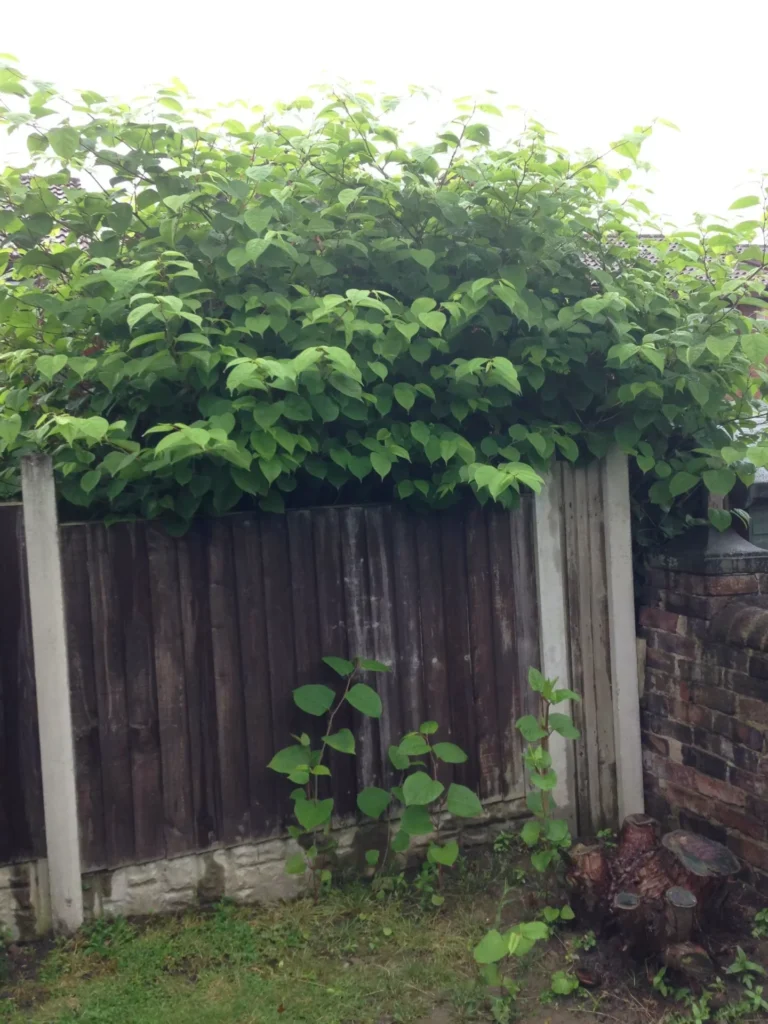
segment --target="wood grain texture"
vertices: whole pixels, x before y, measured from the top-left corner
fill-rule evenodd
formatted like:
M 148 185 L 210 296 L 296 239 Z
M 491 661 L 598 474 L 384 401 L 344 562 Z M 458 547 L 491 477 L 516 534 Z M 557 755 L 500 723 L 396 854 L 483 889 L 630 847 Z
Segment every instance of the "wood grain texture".
M 219 755 L 218 760 L 221 801 L 221 838 L 228 843 L 239 841 L 251 834 L 246 731 L 237 601 L 231 527 L 229 519 L 220 519 L 211 522 L 208 552 L 210 619 Z
M 214 679 L 209 594 L 208 556 L 209 534 L 206 524 L 196 522 L 185 535 L 176 542 L 178 563 L 184 673 L 189 737 L 190 783 L 193 811 L 195 842 L 200 849 L 219 841 L 222 835 L 221 806 L 216 699 Z
M 258 834 L 270 834 L 276 829 L 279 816 L 276 791 L 277 775 L 266 767 L 277 749 L 272 726 L 272 697 L 270 684 L 263 560 L 259 520 L 251 517 L 233 520 L 233 549 L 235 553 L 235 580 L 239 621 L 242 683 L 244 700 L 251 830 Z
M 154 638 L 151 614 L 149 568 L 144 525 L 134 523 L 111 526 L 107 533 L 109 556 L 117 589 L 118 608 L 123 634 L 125 679 L 130 748 L 135 848 L 135 859 L 148 860 L 163 856 L 165 848 L 163 821 L 161 761 L 158 715 L 154 671 Z
M 177 549 L 177 543 L 159 526 L 149 525 L 146 536 L 149 564 L 152 616 L 154 631 L 154 658 L 162 771 L 165 847 L 168 856 L 194 849 L 196 831 L 192 795 L 190 743 L 185 675 Z

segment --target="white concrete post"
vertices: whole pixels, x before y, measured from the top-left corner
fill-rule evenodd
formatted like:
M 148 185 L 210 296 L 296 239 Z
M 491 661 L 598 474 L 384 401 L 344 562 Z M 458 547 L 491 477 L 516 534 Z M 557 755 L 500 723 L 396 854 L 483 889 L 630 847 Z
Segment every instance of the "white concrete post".
M 569 640 L 566 612 L 566 576 L 563 539 L 563 516 L 561 476 L 556 466 L 545 481 L 545 485 L 535 499 L 535 556 L 538 602 L 541 660 L 540 670 L 548 678 L 557 678 L 562 688 L 571 688 L 570 673 Z M 549 743 L 553 766 L 558 776 L 558 784 L 553 793 L 561 816 L 568 821 L 572 830 L 576 828 L 575 771 L 575 756 L 572 743 L 554 732 Z M 557 711 L 565 711 L 564 705 Z
M 619 449 L 613 449 L 604 460 L 602 465 L 605 524 L 606 564 L 608 596 L 612 691 L 617 775 L 619 821 L 629 814 L 644 812 L 641 738 L 633 576 L 628 458 Z
M 26 456 L 22 462 L 22 496 L 39 727 L 45 826 L 53 930 L 64 934 L 76 930 L 83 923 L 83 909 L 74 754 L 70 700 L 66 628 L 55 495 L 51 460 L 46 455 Z

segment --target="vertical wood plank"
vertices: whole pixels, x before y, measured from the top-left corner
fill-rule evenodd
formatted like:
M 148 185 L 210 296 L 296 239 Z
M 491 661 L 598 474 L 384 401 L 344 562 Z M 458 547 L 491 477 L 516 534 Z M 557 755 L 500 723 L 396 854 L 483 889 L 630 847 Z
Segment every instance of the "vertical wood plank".
M 107 528 L 100 523 L 87 526 L 87 541 L 93 635 L 94 669 L 99 717 L 100 749 L 104 803 L 105 841 L 107 861 L 111 866 L 132 861 L 135 852 L 132 778 L 122 623 L 115 568 L 110 554 Z
M 369 657 L 373 645 L 372 636 L 364 511 L 362 507 L 353 507 L 341 510 L 342 558 L 347 628 L 350 658 Z M 358 785 L 359 789 L 379 783 L 380 767 L 378 728 L 372 719 L 354 712 L 354 716 L 358 750 L 356 762 Z
M 604 507 L 601 482 L 601 464 L 595 461 L 582 471 L 586 476 L 586 490 L 588 507 L 587 518 L 589 533 L 589 554 L 592 567 L 592 584 L 589 609 L 593 655 L 594 702 L 595 716 L 592 726 L 597 748 L 597 774 L 594 803 L 598 811 L 598 829 L 617 824 L 616 760 L 610 666 L 610 642 L 608 618 L 608 604 L 604 526 Z
M 442 515 L 440 520 L 443 578 L 443 598 L 445 625 L 446 663 L 451 713 L 451 732 L 454 740 L 469 756 L 464 764 L 455 766 L 454 771 L 457 782 L 475 789 L 479 783 L 479 775 L 475 753 L 477 741 L 469 617 L 465 517 L 458 512 Z M 442 738 L 442 729 L 438 734 L 438 739 Z
M 291 699 L 296 677 L 293 645 L 289 641 L 294 629 L 289 566 L 287 524 L 284 516 L 266 516 L 260 521 L 264 572 L 266 621 L 274 744 L 277 750 L 291 743 L 290 735 L 296 731 L 295 707 Z M 281 818 L 286 823 L 290 817 L 290 802 L 287 798 L 293 785 L 283 778 L 278 778 L 276 786 L 277 804 Z
M 324 675 L 320 642 L 312 515 L 309 510 L 297 510 L 286 513 L 288 531 L 289 565 L 294 627 L 293 639 L 296 671 L 295 687 L 319 682 Z M 297 716 L 301 726 L 301 732 L 306 732 L 316 745 L 324 733 L 325 719 L 309 715 L 298 709 Z M 318 782 L 318 792 L 320 796 L 327 796 L 331 786 L 322 778 Z
M 396 506 L 392 513 L 392 558 L 394 568 L 394 593 L 395 625 L 398 642 L 397 673 L 401 692 L 401 708 L 403 732 L 416 730 L 426 716 L 424 697 L 424 679 L 421 634 L 421 611 L 419 599 L 419 581 L 415 534 L 415 517 L 406 510 Z
M 234 582 L 235 576 L 229 520 L 220 519 L 210 522 L 209 557 L 209 599 L 218 740 L 222 819 L 222 837 L 225 842 L 235 842 L 250 834 L 247 752 L 245 728 L 245 713 L 238 631 L 238 615 Z
M 313 511 L 314 548 L 321 657 L 330 655 L 349 658 L 342 563 L 340 513 L 335 508 L 321 508 Z M 332 781 L 335 815 L 348 818 L 355 814 L 357 789 L 355 757 L 331 751 Z M 355 722 L 352 707 L 345 702 L 337 713 L 334 725 L 335 729 L 354 729 Z M 323 667 L 322 681 L 337 689 L 341 680 L 330 669 Z
M 79 525 L 60 527 L 62 569 L 67 627 L 71 707 L 75 756 L 78 815 L 82 865 L 85 870 L 103 867 L 107 864 L 100 746 L 99 715 L 94 668 L 93 634 L 88 563 L 87 527 Z
M 372 651 L 368 656 L 390 667 L 389 673 L 370 673 L 366 679 L 380 694 L 383 705 L 383 713 L 379 725 L 380 753 L 383 777 L 386 784 L 391 785 L 396 782 L 395 773 L 388 756 L 389 747 L 399 743 L 404 731 L 401 701 L 401 692 L 397 661 L 397 642 L 393 578 L 395 570 L 392 551 L 392 516 L 390 507 L 372 506 L 365 509 L 370 588 L 370 610 L 372 625 Z
M 480 797 L 485 800 L 502 796 L 501 765 L 501 751 L 494 643 L 491 567 L 486 512 L 477 505 L 468 512 L 466 530 L 466 554 L 470 636 L 472 659 L 473 685 L 476 704 L 477 759 Z
M 154 637 L 154 658 L 162 770 L 165 846 L 167 855 L 179 854 L 194 848 L 195 828 L 190 765 L 190 746 L 184 664 L 177 550 L 176 543 L 160 526 L 148 525 L 146 538 L 149 563 L 152 617 Z
M 491 587 L 494 645 L 501 754 L 501 773 L 504 796 L 516 794 L 523 784 L 522 747 L 515 725 L 515 709 L 518 699 L 515 694 L 520 692 L 519 666 L 516 648 L 516 617 L 509 514 L 505 509 L 489 508 L 486 513 L 488 518 L 489 551 L 491 566 Z
M 234 553 L 246 728 L 251 834 L 258 837 L 269 835 L 276 829 L 278 820 L 276 785 L 277 775 L 267 767 L 274 753 L 283 743 L 277 744 L 273 732 L 265 601 L 264 574 L 259 521 L 248 517 L 233 520 L 233 549 Z
M 0 699 L 2 722 L 0 764 L 4 835 L 0 837 L 0 848 L 3 861 L 12 859 L 45 855 L 45 833 L 42 806 L 43 802 L 34 670 L 24 543 L 23 513 L 22 504 L 0 505 L 0 609 Z
M 631 655 L 635 645 L 635 618 L 628 460 L 626 455 L 614 448 L 603 461 L 602 470 L 606 550 L 615 744 L 620 753 L 617 762 L 618 813 L 620 822 L 627 814 L 644 812 L 644 798 L 642 772 L 642 751 L 638 696 L 639 692 L 638 675 L 643 679 L 643 673 Z
M 512 592 L 515 609 L 515 645 L 517 660 L 517 683 L 513 695 L 513 712 L 515 721 L 523 714 L 534 712 L 536 706 L 527 683 L 529 667 L 541 668 L 538 602 L 536 586 L 536 575 L 533 494 L 522 497 L 520 507 L 510 513 L 511 563 L 513 581 Z
M 416 520 L 416 534 L 422 633 L 422 644 L 426 709 L 427 718 L 438 723 L 439 729 L 438 737 L 444 740 L 452 740 L 452 722 L 448 675 L 446 667 L 446 647 L 440 529 L 433 516 L 422 516 Z M 452 766 L 442 765 L 438 774 L 441 781 L 446 784 L 451 780 L 453 773 Z
M 216 701 L 211 643 L 208 566 L 208 530 L 197 521 L 177 543 L 183 655 L 189 737 L 190 785 L 193 810 L 195 843 L 201 848 L 221 839 L 221 824 Z
M 154 639 L 152 630 L 149 573 L 144 524 L 116 524 L 107 531 L 108 548 L 117 590 L 119 615 L 122 622 L 125 663 L 125 675 L 130 744 L 135 855 L 138 860 L 147 860 L 163 856 L 165 847 L 163 820 L 161 763 L 153 655 Z

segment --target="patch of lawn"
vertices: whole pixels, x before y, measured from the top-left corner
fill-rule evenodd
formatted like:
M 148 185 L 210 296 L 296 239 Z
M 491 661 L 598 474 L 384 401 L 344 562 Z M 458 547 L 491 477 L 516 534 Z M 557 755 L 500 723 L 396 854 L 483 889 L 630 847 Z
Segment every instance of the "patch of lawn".
M 220 905 L 212 914 L 190 914 L 136 925 L 125 921 L 98 922 L 72 940 L 61 944 L 42 962 L 37 978 L 11 987 L 0 1007 L 0 1020 L 9 1024 L 160 1024 L 371 1024 L 418 1021 L 440 1004 L 448 1004 L 465 1015 L 484 999 L 470 953 L 480 926 L 459 900 L 449 897 L 443 908 L 425 910 L 407 898 L 391 897 L 381 902 L 363 885 L 328 892 L 317 904 L 307 899 L 267 910 Z

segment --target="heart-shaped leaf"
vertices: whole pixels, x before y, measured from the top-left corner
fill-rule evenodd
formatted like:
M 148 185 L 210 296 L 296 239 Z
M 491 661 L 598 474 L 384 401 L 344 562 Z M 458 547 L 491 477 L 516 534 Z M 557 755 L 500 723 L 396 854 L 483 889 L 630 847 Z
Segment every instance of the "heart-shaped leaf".
M 403 785 L 404 800 L 407 806 L 420 805 L 427 805 L 441 796 L 444 791 L 444 786 L 441 782 L 434 780 L 425 772 L 419 771 L 408 776 Z

